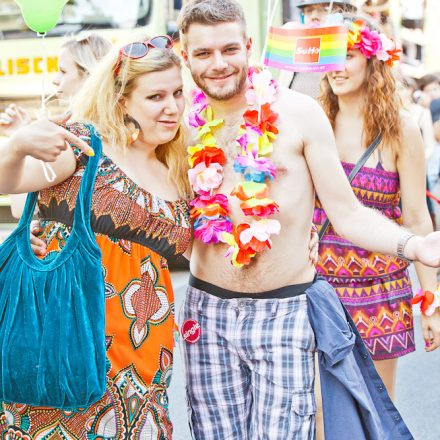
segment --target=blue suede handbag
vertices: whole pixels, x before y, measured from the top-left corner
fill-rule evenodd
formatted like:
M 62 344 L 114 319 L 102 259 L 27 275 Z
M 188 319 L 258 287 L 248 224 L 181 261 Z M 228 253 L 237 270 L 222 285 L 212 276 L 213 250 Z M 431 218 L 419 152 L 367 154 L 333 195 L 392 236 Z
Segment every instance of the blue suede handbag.
M 17 227 L 0 247 L 0 400 L 10 402 L 67 409 L 86 408 L 101 398 L 106 390 L 105 303 L 104 283 L 100 251 L 90 224 L 92 194 L 102 148 L 101 140 L 91 128 L 91 145 L 96 155 L 89 159 L 82 178 L 75 206 L 72 230 L 63 249 L 41 261 L 34 255 L 30 243 L 30 224 L 39 192 L 29 193 L 23 214 Z

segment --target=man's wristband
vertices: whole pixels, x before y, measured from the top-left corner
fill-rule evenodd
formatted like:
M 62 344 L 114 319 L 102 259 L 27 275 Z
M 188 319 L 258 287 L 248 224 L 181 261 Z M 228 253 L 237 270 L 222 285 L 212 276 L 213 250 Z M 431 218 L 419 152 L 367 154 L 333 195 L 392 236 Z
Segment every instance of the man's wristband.
M 397 256 L 401 259 L 409 262 L 413 261 L 406 257 L 404 253 L 406 245 L 411 238 L 415 236 L 415 235 L 410 233 L 406 233 L 400 237 L 398 241 L 397 248 Z

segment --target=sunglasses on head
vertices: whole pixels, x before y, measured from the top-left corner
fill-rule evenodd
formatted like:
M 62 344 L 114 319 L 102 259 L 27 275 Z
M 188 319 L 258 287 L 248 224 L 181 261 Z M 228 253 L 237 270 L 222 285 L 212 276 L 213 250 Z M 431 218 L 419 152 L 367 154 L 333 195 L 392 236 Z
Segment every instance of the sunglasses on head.
M 128 44 L 124 46 L 120 49 L 119 54 L 114 70 L 114 78 L 118 75 L 120 68 L 122 60 L 122 56 L 128 57 L 132 59 L 139 59 L 147 55 L 150 47 L 160 49 L 171 49 L 174 43 L 172 38 L 166 35 L 159 35 L 161 36 L 156 36 L 144 42 L 136 42 Z

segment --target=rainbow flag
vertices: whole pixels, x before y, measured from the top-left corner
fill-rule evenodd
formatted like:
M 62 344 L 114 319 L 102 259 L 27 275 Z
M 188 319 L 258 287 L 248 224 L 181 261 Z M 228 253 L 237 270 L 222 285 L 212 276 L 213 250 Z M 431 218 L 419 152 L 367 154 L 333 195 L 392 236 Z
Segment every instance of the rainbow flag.
M 269 27 L 267 47 L 264 64 L 271 67 L 297 72 L 323 72 L 340 70 L 344 70 L 347 49 L 348 31 L 347 27 L 343 26 L 333 26 L 329 27 L 288 29 Z

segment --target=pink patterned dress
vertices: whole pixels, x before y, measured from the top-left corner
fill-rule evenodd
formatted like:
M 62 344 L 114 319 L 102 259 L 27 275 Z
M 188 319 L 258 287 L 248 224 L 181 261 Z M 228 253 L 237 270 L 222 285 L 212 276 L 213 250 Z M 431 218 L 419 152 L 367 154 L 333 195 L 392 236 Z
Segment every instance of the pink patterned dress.
M 317 269 L 335 289 L 356 325 L 373 359 L 378 360 L 397 358 L 415 350 L 412 308 L 411 304 L 412 292 L 408 271 L 408 263 L 396 257 L 370 252 L 358 247 L 338 236 L 331 225 L 321 239 Z M 401 224 L 400 195 L 399 177 L 397 172 L 386 171 L 379 162 L 376 168 L 362 167 L 351 184 L 353 191 L 362 204 L 379 211 L 391 220 Z M 326 215 L 317 199 L 313 220 L 319 229 L 326 219 Z M 348 177 L 353 168 L 354 164 L 341 162 Z

